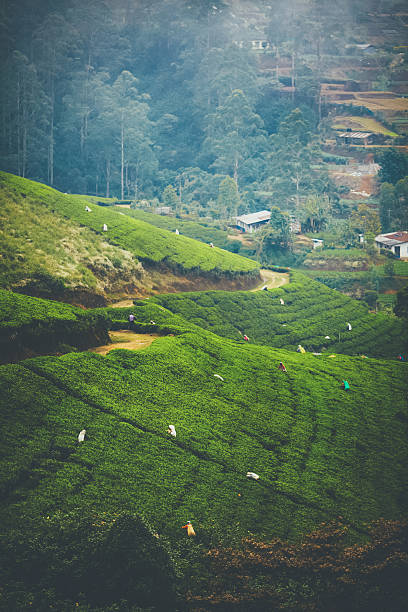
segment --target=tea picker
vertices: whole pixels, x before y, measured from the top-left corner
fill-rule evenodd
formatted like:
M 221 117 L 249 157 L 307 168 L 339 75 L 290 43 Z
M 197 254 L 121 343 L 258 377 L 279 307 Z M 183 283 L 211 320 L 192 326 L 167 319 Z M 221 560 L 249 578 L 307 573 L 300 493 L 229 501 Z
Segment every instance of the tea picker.
M 248 479 L 249 478 L 255 480 L 259 480 L 259 475 L 253 472 L 249 471 L 248 471 L 246 475 Z
M 347 391 L 350 389 L 350 386 L 348 382 L 349 381 L 343 380 L 342 384 L 342 388 Z
M 91 212 L 91 209 L 87 206 L 85 206 L 85 211 L 87 212 Z
M 347 323 L 347 328 L 350 332 L 352 329 L 352 327 L 350 323 Z
M 174 437 L 176 437 L 176 431 L 174 425 L 169 425 L 167 431 L 167 433 Z
M 280 361 L 278 368 L 280 370 L 284 372 L 287 372 L 287 370 L 283 363 L 281 362 Z
M 284 301 L 281 297 L 280 299 L 280 304 L 283 305 L 286 303 Z
M 108 229 L 107 224 L 103 224 L 103 230 L 104 232 L 108 231 Z
M 187 524 L 183 526 L 182 527 L 182 528 L 187 529 L 187 536 L 196 536 L 195 530 L 194 529 L 190 521 L 187 521 Z
M 78 442 L 80 443 L 84 441 L 86 433 L 86 430 L 84 429 L 82 430 L 81 430 L 78 436 Z
M 248 342 L 249 341 L 249 337 L 246 335 L 243 336 L 244 341 Z

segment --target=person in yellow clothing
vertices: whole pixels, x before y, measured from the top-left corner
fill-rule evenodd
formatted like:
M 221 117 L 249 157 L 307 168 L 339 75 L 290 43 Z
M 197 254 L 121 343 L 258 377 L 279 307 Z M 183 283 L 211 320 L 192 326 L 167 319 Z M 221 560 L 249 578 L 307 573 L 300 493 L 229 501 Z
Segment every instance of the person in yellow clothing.
M 187 535 L 190 536 L 196 536 L 196 534 L 192 525 L 190 521 L 187 521 L 187 524 L 181 527 L 187 529 Z

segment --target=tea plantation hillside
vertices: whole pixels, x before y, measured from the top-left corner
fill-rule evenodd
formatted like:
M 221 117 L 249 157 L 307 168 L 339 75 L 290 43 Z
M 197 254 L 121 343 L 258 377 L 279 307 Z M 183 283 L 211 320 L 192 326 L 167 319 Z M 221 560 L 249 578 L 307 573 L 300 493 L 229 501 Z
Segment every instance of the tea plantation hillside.
M 138 260 L 150 265 L 161 265 L 181 273 L 191 273 L 232 278 L 246 277 L 259 279 L 259 263 L 232 253 L 208 246 L 184 236 L 177 236 L 173 233 L 153 226 L 137 219 L 130 218 L 111 208 L 92 205 L 86 197 L 63 194 L 42 184 L 1 172 L 0 177 L 0 185 L 2 192 L 2 198 L 9 202 L 26 202 L 38 216 L 51 212 L 67 219 L 77 227 L 81 226 L 89 229 L 96 237 L 124 250 Z M 24 233 L 25 239 L 34 240 L 33 236 L 36 232 L 36 224 L 28 216 L 26 228 L 20 226 L 19 231 Z M 3 236 L 8 250 L 13 251 L 13 243 Z M 12 228 L 12 218 L 6 220 Z M 102 231 L 105 224 L 108 231 Z
M 238 240 L 229 240 L 227 231 L 221 230 L 214 227 L 209 227 L 197 222 L 183 220 L 168 216 L 155 214 L 136 209 L 124 209 L 124 214 L 134 218 L 139 219 L 160 228 L 166 229 L 174 232 L 177 228 L 181 234 L 208 244 L 212 242 L 215 246 L 235 252 L 234 249 L 241 249 L 241 242 Z
M 251 342 L 294 350 L 301 344 L 307 351 L 340 353 L 392 358 L 408 351 L 408 331 L 405 323 L 399 319 L 383 314 L 370 314 L 366 306 L 296 272 L 292 272 L 290 283 L 275 290 L 252 292 L 201 292 L 155 296 L 153 300 L 196 325 L 222 336 L 238 340 L 245 334 L 249 336 Z M 348 322 L 353 329 L 348 329 Z
M 243 536 L 298 538 L 322 522 L 341 516 L 357 541 L 365 537 L 365 523 L 378 518 L 399 519 L 407 512 L 408 412 L 408 380 L 406 363 L 337 355 L 336 359 L 240 343 L 200 330 L 147 299 L 133 307 L 138 327 L 153 325 L 166 336 L 158 339 L 147 349 L 140 351 L 114 350 L 107 357 L 89 353 L 72 353 L 59 357 L 39 357 L 0 367 L 0 398 L 1 432 L 0 489 L 2 494 L 0 556 L 3 562 L 2 597 L 7 609 L 23 609 L 34 601 L 34 609 L 45 609 L 63 599 L 68 610 L 80 600 L 98 604 L 122 576 L 116 576 L 114 566 L 118 562 L 127 581 L 125 595 L 141 588 L 131 568 L 136 566 L 140 540 L 132 541 L 141 528 L 147 567 L 157 559 L 166 581 L 173 561 L 189 574 L 188 560 L 195 551 L 221 542 L 236 542 Z M 126 320 L 129 309 L 104 309 L 114 325 Z M 191 519 L 197 533 L 196 545 L 188 541 L 181 526 Z M 95 566 L 106 579 L 95 592 L 89 573 Z M 246 478 L 247 470 L 259 474 L 259 482 Z M 166 433 L 169 423 L 176 427 L 176 439 Z M 81 429 L 86 429 L 85 441 L 79 444 L 77 438 Z M 350 392 L 341 390 L 342 379 L 350 382 Z M 144 579 L 145 589 L 155 592 L 154 584 Z M 139 526 L 138 517 L 145 517 L 149 526 Z M 288 372 L 278 370 L 279 361 L 284 361 Z M 170 543 L 175 556 L 172 562 L 167 550 Z
M 55 200 L 61 201 L 66 196 L 39 184 L 4 173 L 0 173 L 0 288 L 21 290 L 27 293 L 70 302 L 74 290 L 81 298 L 123 291 L 130 287 L 142 287 L 143 268 L 130 252 L 107 242 L 103 236 L 63 216 L 53 204 Z M 101 305 L 105 303 L 101 298 L 91 300 L 91 305 Z
M 294 536 L 339 513 L 360 532 L 364 521 L 381 516 L 400 517 L 405 507 L 407 444 L 407 381 L 405 364 L 340 356 L 335 360 L 268 348 L 235 344 L 205 332 L 185 332 L 181 335 L 159 339 L 148 349 L 138 352 L 117 350 L 104 357 L 89 353 L 37 358 L 1 368 L 3 435 L 2 487 L 9 501 L 1 519 L 9 526 L 28 513 L 47 514 L 85 504 L 111 511 L 119 508 L 144 512 L 158 531 L 178 540 L 181 520 L 193 519 L 202 537 L 211 538 L 220 525 L 230 521 L 233 531 Z M 258 483 L 248 481 L 244 476 L 249 469 L 261 475 Z M 86 441 L 78 446 L 76 436 L 83 427 L 88 431 Z M 173 423 L 178 431 L 176 440 L 166 434 L 168 423 Z M 343 379 L 350 381 L 351 389 L 347 394 L 339 388 Z M 287 374 L 276 369 L 280 359 L 286 363 Z M 385 391 L 392 386 L 392 396 Z
M 108 318 L 103 311 L 86 311 L 67 304 L 23 295 L 0 289 L 0 363 L 19 360 L 29 356 L 59 352 L 66 352 L 75 348 L 84 349 L 108 341 Z

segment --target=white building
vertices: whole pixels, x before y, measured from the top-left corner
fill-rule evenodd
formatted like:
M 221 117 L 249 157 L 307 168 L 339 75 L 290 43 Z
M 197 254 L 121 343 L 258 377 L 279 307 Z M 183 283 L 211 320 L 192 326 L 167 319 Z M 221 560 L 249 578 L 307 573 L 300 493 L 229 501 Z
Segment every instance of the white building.
M 382 234 L 375 237 L 375 243 L 377 247 L 389 250 L 393 252 L 396 257 L 401 258 L 408 258 L 408 231 L 400 231 L 386 234 Z
M 266 224 L 270 221 L 271 215 L 270 211 L 265 210 L 254 213 L 238 216 L 236 219 L 236 224 L 238 228 L 246 232 L 251 233 L 255 232 L 262 226 Z
M 313 245 L 313 249 L 314 249 L 318 248 L 323 247 L 324 241 L 320 239 L 313 238 L 312 240 L 311 238 Z

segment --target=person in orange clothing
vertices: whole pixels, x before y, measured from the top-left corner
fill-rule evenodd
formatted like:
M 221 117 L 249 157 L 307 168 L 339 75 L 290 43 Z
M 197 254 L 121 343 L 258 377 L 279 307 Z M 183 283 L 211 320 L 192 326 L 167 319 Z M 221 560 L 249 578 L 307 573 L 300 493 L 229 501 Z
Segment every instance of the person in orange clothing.
M 192 525 L 190 521 L 187 521 L 187 524 L 181 527 L 187 529 L 187 535 L 190 536 L 196 536 L 196 534 Z

